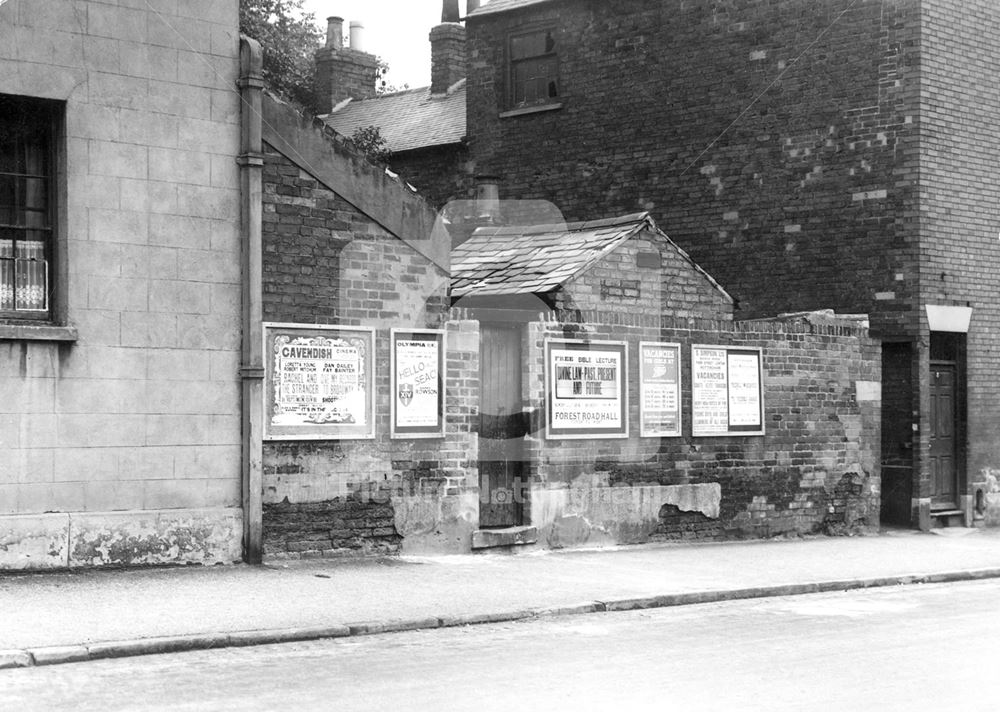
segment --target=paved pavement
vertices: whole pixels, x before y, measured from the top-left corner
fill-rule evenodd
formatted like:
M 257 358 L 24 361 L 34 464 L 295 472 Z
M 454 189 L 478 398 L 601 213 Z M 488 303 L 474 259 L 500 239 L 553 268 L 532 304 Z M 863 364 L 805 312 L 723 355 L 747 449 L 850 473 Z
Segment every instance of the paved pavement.
M 0 668 L 60 663 L 117 656 L 439 627 L 557 614 L 633 609 L 772 595 L 782 595 L 899 584 L 1000 577 L 1000 530 L 946 529 L 933 534 L 892 530 L 876 536 L 694 544 L 668 544 L 555 552 L 385 559 L 364 561 L 316 560 L 273 562 L 262 567 L 236 566 L 84 571 L 0 575 Z

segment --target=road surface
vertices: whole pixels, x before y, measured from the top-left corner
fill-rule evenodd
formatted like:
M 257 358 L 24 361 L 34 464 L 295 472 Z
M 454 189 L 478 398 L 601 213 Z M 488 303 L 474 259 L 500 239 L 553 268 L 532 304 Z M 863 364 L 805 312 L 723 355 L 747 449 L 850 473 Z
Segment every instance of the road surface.
M 984 581 L 751 600 L 623 613 L 606 613 L 292 644 L 215 650 L 0 671 L 0 710 L 35 710 L 244 710 L 645 710 L 964 710 L 1000 710 L 996 680 L 1000 664 L 1000 581 Z

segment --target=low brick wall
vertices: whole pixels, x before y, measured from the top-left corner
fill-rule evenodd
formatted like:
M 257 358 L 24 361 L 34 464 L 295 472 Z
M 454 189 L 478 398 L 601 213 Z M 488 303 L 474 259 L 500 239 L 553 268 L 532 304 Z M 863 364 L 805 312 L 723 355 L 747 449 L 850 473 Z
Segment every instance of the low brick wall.
M 347 497 L 317 502 L 291 503 L 287 501 L 264 504 L 264 551 L 267 556 L 277 558 L 367 555 L 386 555 L 399 553 L 402 538 L 395 529 L 394 510 L 389 501 L 373 502 Z
M 867 532 L 879 527 L 880 475 L 880 347 L 862 328 L 767 321 L 745 322 L 669 319 L 652 321 L 636 315 L 586 312 L 553 314 L 551 320 L 534 325 L 531 401 L 544 403 L 541 346 L 546 337 L 628 341 L 631 359 L 641 338 L 682 344 L 682 437 L 645 439 L 638 436 L 638 378 L 629 379 L 630 435 L 627 439 L 559 440 L 542 438 L 542 427 L 528 440 L 533 499 L 552 489 L 636 487 L 720 484 L 721 496 L 717 518 L 664 503 L 655 522 L 647 515 L 641 537 L 629 531 L 630 540 L 757 538 L 788 534 Z M 763 349 L 765 435 L 693 437 L 692 424 L 690 345 L 694 344 L 743 346 Z M 581 544 L 608 527 L 592 522 L 592 534 L 576 536 Z M 570 508 L 563 514 L 574 517 L 581 513 Z

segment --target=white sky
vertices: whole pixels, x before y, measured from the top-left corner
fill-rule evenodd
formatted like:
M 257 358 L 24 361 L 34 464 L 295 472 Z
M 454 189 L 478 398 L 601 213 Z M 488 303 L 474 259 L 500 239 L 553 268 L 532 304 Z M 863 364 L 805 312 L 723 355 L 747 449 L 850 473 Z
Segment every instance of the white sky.
M 440 23 L 443 0 L 305 0 L 302 8 L 314 14 L 325 36 L 326 18 L 330 16 L 343 17 L 345 34 L 351 20 L 360 21 L 365 25 L 365 50 L 384 59 L 389 64 L 389 83 L 401 88 L 404 83 L 413 88 L 430 85 L 430 46 L 428 35 L 432 27 Z M 460 0 L 459 8 L 462 15 L 465 11 L 465 0 Z

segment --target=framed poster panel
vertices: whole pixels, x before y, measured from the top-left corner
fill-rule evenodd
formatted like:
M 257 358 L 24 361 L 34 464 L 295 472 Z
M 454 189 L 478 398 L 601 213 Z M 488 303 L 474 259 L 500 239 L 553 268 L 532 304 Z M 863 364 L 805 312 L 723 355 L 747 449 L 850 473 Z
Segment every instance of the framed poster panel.
M 680 392 L 681 374 L 681 346 L 676 343 L 639 342 L 639 372 L 640 376 L 639 391 L 640 403 L 639 412 L 641 437 L 681 437 L 681 396 Z
M 546 409 L 546 439 L 626 438 L 628 434 L 627 369 L 627 344 L 623 342 L 588 342 L 548 339 L 544 341 Z
M 374 437 L 374 328 L 302 324 L 264 323 L 265 383 L 265 417 L 264 440 L 365 439 Z
M 741 435 L 764 435 L 764 418 L 762 364 L 762 350 L 758 348 L 691 345 L 692 397 L 692 436 Z
M 391 379 L 391 438 L 435 438 L 444 436 L 444 420 L 445 331 L 441 330 L 413 330 L 391 329 L 390 367 Z

